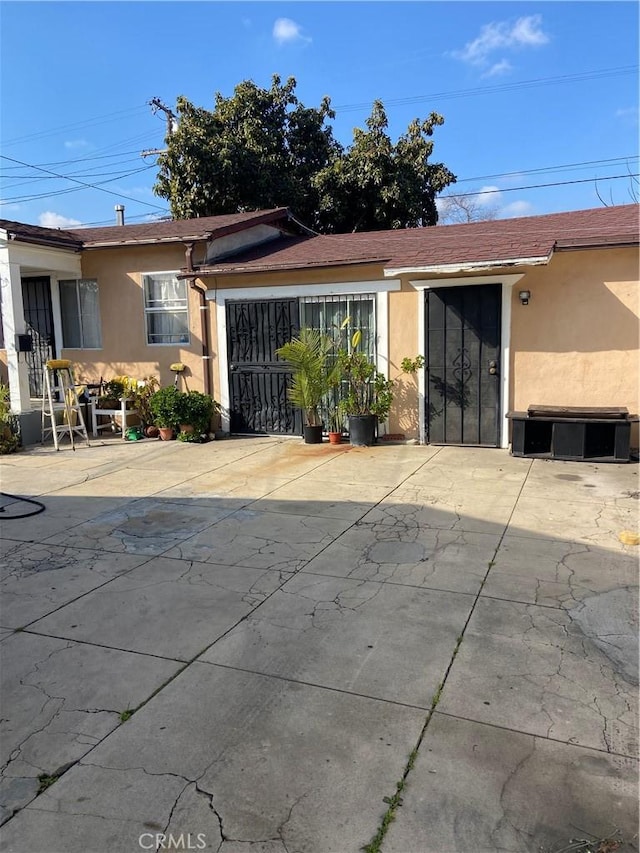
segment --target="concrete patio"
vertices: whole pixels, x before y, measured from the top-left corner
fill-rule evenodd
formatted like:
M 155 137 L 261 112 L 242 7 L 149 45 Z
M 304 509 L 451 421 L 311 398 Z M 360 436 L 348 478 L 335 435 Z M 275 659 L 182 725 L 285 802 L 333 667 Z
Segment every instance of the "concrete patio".
M 40 499 L 47 510 L 30 518 L 8 519 L 33 507 L 3 498 L 0 657 L 2 665 L 1 749 L 3 821 L 0 850 L 15 853 L 126 853 L 161 849 L 256 853 L 354 853 L 365 846 L 388 853 L 440 853 L 597 851 L 599 841 L 620 842 L 612 850 L 638 850 L 638 547 L 622 544 L 620 533 L 638 529 L 638 466 L 532 461 L 490 449 L 393 445 L 360 448 L 304 445 L 298 439 L 240 438 L 202 445 L 104 440 L 76 450 L 36 448 L 1 460 L 2 491 Z

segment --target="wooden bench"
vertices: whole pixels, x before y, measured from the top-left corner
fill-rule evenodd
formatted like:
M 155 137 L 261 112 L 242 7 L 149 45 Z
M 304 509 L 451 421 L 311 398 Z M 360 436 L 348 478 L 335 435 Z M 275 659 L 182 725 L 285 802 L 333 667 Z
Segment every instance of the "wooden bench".
M 531 405 L 526 412 L 508 412 L 507 417 L 512 421 L 512 435 L 511 452 L 513 456 L 581 461 L 606 462 L 630 462 L 630 438 L 631 424 L 638 421 L 638 417 L 630 414 L 625 407 L 567 407 Z

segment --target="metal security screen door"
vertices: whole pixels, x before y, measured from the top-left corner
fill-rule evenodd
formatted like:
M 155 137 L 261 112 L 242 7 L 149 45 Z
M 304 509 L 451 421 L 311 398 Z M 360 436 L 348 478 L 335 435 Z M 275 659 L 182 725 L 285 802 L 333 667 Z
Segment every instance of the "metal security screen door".
M 426 412 L 427 440 L 432 443 L 500 446 L 500 366 L 501 284 L 474 286 L 456 286 L 425 291 Z
M 260 301 L 232 302 L 226 303 L 227 347 L 229 368 L 230 426 L 231 433 L 260 433 L 302 435 L 302 420 L 299 410 L 292 408 L 287 399 L 287 386 L 290 375 L 274 352 L 299 332 L 299 308 L 297 299 Z
M 32 338 L 32 351 L 25 354 L 28 368 L 29 389 L 31 397 L 42 397 L 42 380 L 43 366 L 46 361 L 55 357 L 55 343 L 50 286 L 50 280 L 47 276 L 38 278 L 25 278 L 21 281 L 26 330 Z

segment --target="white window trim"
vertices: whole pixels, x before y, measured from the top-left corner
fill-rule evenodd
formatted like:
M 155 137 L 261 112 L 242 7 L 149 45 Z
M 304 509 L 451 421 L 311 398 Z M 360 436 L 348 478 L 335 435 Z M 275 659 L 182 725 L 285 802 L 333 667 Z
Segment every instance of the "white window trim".
M 441 279 L 410 280 L 410 284 L 423 295 L 425 290 L 461 286 L 492 284 L 502 285 L 501 300 L 501 342 L 500 363 L 501 377 L 500 400 L 500 446 L 507 449 L 509 445 L 509 422 L 506 415 L 510 408 L 510 364 L 512 287 L 525 276 L 523 274 L 495 275 Z M 419 419 L 420 444 L 426 443 L 425 401 L 426 396 L 425 379 L 425 371 L 423 367 L 418 373 Z M 426 322 L 425 311 L 425 300 L 421 298 L 421 304 L 418 314 L 418 330 L 419 352 L 426 360 L 424 349 Z
M 189 304 L 189 289 L 185 280 L 186 305 L 188 340 L 185 342 L 161 343 L 150 343 L 148 339 L 147 316 L 148 313 L 160 313 L 160 311 L 155 311 L 147 308 L 145 290 L 145 276 L 157 276 L 170 275 L 177 278 L 181 270 L 156 270 L 152 271 L 139 273 L 143 305 L 143 325 L 144 345 L 151 347 L 187 347 L 191 346 L 191 334 Z
M 69 346 L 65 343 L 62 318 L 63 314 L 60 287 L 60 283 L 74 281 L 76 285 L 76 299 L 79 321 L 81 340 L 84 341 L 84 336 L 80 308 L 78 284 L 84 281 L 94 281 L 99 288 L 98 279 L 85 277 L 66 278 L 59 274 L 50 274 L 50 288 L 55 341 L 61 341 L 57 348 L 59 351 L 63 350 L 101 351 L 104 347 L 102 322 L 99 299 L 98 295 L 98 307 L 100 326 L 100 332 L 101 346 L 88 346 L 82 345 L 77 347 Z
M 229 432 L 230 426 L 230 398 L 227 343 L 226 301 L 262 301 L 273 299 L 299 298 L 306 296 L 323 296 L 371 293 L 376 294 L 376 327 L 377 367 L 388 379 L 389 361 L 388 309 L 388 292 L 399 291 L 401 287 L 401 280 L 374 280 L 376 281 L 340 282 L 323 284 L 270 286 L 215 290 L 207 290 L 206 295 L 207 300 L 216 302 L 217 337 L 219 344 L 218 361 L 220 389 L 221 423 L 222 430 Z

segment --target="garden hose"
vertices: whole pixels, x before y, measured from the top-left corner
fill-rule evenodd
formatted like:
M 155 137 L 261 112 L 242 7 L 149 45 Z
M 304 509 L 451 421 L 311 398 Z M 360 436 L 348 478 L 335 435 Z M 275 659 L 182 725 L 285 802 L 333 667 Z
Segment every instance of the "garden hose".
M 20 519 L 30 517 L 38 514 L 42 512 L 46 509 L 45 505 L 41 502 L 34 499 L 2 492 L 0 492 L 0 496 L 35 505 L 37 508 L 31 512 L 23 513 L 19 515 L 8 514 L 3 517 L 2 520 Z M 0 513 L 5 513 L 5 506 L 0 506 Z

